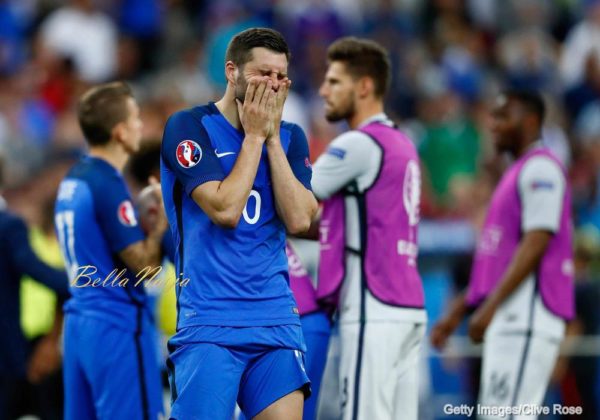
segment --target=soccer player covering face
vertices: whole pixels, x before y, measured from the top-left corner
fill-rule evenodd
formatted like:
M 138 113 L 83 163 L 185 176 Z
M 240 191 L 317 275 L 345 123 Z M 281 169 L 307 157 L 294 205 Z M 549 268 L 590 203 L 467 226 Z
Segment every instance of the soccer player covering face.
M 285 246 L 285 232 L 300 233 L 308 229 L 318 206 L 310 188 L 311 168 L 306 137 L 298 126 L 281 120 L 282 109 L 291 83 L 287 76 L 289 52 L 285 41 L 278 32 L 268 29 L 250 29 L 233 36 L 226 53 L 225 74 L 228 82 L 224 96 L 217 102 L 177 112 L 167 121 L 161 150 L 161 169 L 165 208 L 174 238 L 177 274 L 189 279 L 186 286 L 177 288 L 178 321 L 176 334 L 169 342 L 170 356 L 168 361 L 172 398 L 172 418 L 179 420 L 196 419 L 231 419 L 237 401 L 247 419 L 301 419 L 304 398 L 310 393 L 304 365 L 304 345 L 297 306 L 288 285 L 288 268 Z
M 417 227 L 419 219 L 420 187 L 419 159 L 412 141 L 393 124 L 384 112 L 383 99 L 388 88 L 390 68 L 388 54 L 381 46 L 371 41 L 354 38 L 343 38 L 332 44 L 328 51 L 329 66 L 319 93 L 324 98 L 326 117 L 331 121 L 346 120 L 351 130 L 334 139 L 326 152 L 314 164 L 313 187 L 316 196 L 325 201 L 320 224 L 321 251 L 317 295 L 321 302 L 337 307 L 339 320 L 340 352 L 339 392 L 344 419 L 417 419 L 417 383 L 420 348 L 426 321 L 423 290 L 417 267 Z
M 55 211 L 55 225 L 70 281 L 72 298 L 65 305 L 64 371 L 65 391 L 65 419 L 156 419 L 162 412 L 160 371 L 155 353 L 155 332 L 143 285 L 136 277 L 141 270 L 159 265 L 161 260 L 160 244 L 168 224 L 163 211 L 159 211 L 154 225 L 146 238 L 139 225 L 138 219 L 121 172 L 130 155 L 139 149 L 142 125 L 137 105 L 128 86 L 121 83 L 111 83 L 92 88 L 81 97 L 78 108 L 79 122 L 89 146 L 89 153 L 72 168 L 60 184 Z M 154 188 L 160 199 L 160 189 Z
M 479 240 L 468 290 L 453 301 L 449 313 L 438 322 L 432 332 L 431 341 L 437 348 L 443 347 L 448 337 L 458 325 L 469 308 L 476 308 L 469 323 L 469 334 L 473 341 L 484 343 L 479 403 L 485 406 L 517 406 L 523 404 L 541 404 L 556 360 L 565 329 L 565 321 L 573 317 L 574 304 L 570 191 L 566 178 L 565 169 L 549 149 L 542 144 L 541 129 L 544 118 L 544 103 L 539 94 L 525 91 L 508 91 L 499 96 L 492 113 L 493 121 L 492 128 L 496 150 L 510 154 L 514 159 L 512 165 L 506 170 L 493 195 Z M 537 416 L 521 416 L 520 418 L 536 418 Z

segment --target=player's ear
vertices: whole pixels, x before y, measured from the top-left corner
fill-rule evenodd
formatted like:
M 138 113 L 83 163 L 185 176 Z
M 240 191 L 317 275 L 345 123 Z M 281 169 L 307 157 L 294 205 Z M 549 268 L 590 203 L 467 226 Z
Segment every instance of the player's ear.
M 356 91 L 358 94 L 359 98 L 364 98 L 368 96 L 374 92 L 374 83 L 372 78 L 364 76 L 358 79 L 356 86 Z
M 127 131 L 125 126 L 125 122 L 116 123 L 111 132 L 111 138 L 115 140 L 120 143 L 124 141 L 125 140 L 127 135 Z
M 235 84 L 235 83 L 237 76 L 237 71 L 235 71 L 239 68 L 231 61 L 227 61 L 225 64 L 225 73 L 226 79 L 228 83 Z

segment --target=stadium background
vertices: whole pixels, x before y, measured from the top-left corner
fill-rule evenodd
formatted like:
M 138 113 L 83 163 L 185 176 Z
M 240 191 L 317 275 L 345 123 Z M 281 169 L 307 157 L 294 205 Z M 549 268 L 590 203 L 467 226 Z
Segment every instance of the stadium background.
M 448 298 L 467 282 L 471 251 L 489 196 L 505 162 L 494 156 L 487 127 L 487 108 L 496 91 L 505 86 L 535 88 L 543 91 L 550 110 L 543 138 L 570 168 L 577 233 L 576 253 L 578 318 L 569 329 L 573 342 L 557 366 L 547 401 L 583 406 L 591 414 L 600 399 L 597 387 L 598 372 L 599 276 L 596 264 L 600 240 L 600 0 L 223 0 L 216 1 L 172 0 L 0 0 L 0 154 L 4 163 L 4 196 L 11 210 L 25 217 L 31 227 L 32 242 L 42 257 L 50 261 L 58 254 L 52 229 L 52 208 L 58 182 L 72 163 L 85 149 L 74 111 L 77 97 L 88 85 L 118 78 L 130 82 L 141 105 L 144 125 L 144 150 L 128 169 L 129 178 L 134 195 L 152 170 L 166 117 L 180 108 L 217 99 L 224 89 L 223 58 L 230 36 L 247 27 L 266 26 L 280 30 L 289 42 L 293 55 L 290 67 L 293 91 L 287 101 L 285 118 L 300 124 L 308 134 L 313 161 L 344 127 L 327 124 L 317 92 L 326 68 L 325 53 L 328 44 L 341 35 L 365 36 L 378 41 L 390 50 L 393 64 L 393 80 L 386 111 L 412 135 L 419 148 L 424 168 L 420 261 L 431 325 L 440 315 Z M 422 419 L 442 418 L 442 404 L 472 403 L 477 388 L 478 350 L 459 337 L 444 356 L 424 349 Z M 23 281 L 23 326 L 29 338 L 45 333 L 52 323 L 52 297 L 39 286 Z M 160 299 L 161 328 L 168 334 L 173 325 L 169 313 L 169 295 Z

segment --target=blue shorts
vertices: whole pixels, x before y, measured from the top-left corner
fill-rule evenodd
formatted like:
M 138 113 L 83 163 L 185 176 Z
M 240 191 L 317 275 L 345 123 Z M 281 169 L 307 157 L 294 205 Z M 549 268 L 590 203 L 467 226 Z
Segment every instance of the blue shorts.
M 303 414 L 303 420 L 312 420 L 316 419 L 316 413 L 319 391 L 322 378 L 327 358 L 329 340 L 331 327 L 330 322 L 326 313 L 322 311 L 318 311 L 301 316 L 302 328 L 307 349 L 306 358 L 306 370 L 311 382 L 312 396 L 305 402 Z
M 288 347 L 272 346 L 264 342 L 251 340 L 264 336 L 263 331 L 272 331 L 271 336 L 276 340 L 278 330 L 285 337 L 287 325 L 276 327 L 249 327 L 245 328 L 225 327 L 191 327 L 180 330 L 169 342 L 170 355 L 167 362 L 171 386 L 172 407 L 171 420 L 231 420 L 237 402 L 246 418 L 252 418 L 276 401 L 294 391 L 301 389 L 307 398 L 310 394 L 310 382 L 305 371 L 303 345 L 296 349 Z M 298 333 L 301 339 L 301 329 L 297 327 Z
M 142 326 L 141 333 L 123 330 L 108 322 L 99 319 L 68 313 L 65 320 L 64 351 L 65 420 L 97 419 L 102 420 L 136 420 L 157 419 L 163 412 L 160 371 L 156 356 L 155 332 L 149 321 Z

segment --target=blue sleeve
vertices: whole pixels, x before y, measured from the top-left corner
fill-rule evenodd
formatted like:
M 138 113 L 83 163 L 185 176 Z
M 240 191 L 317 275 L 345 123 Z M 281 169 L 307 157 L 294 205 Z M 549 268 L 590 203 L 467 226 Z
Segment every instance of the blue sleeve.
M 26 275 L 43 284 L 55 291 L 60 299 L 64 299 L 69 296 L 68 287 L 69 286 L 68 279 L 65 272 L 57 270 L 41 261 L 30 246 L 27 228 L 23 221 L 15 217 L 9 225 L 7 231 L 7 237 L 11 238 L 11 246 L 8 248 L 12 250 L 12 260 L 19 273 Z
M 103 233 L 112 252 L 117 254 L 129 246 L 137 242 L 144 240 L 145 236 L 138 222 L 137 214 L 129 193 L 123 179 L 115 176 L 101 180 L 102 185 L 93 186 L 93 192 L 96 215 Z
M 305 134 L 301 128 L 295 124 L 291 124 L 291 135 L 290 144 L 287 153 L 288 161 L 293 172 L 296 177 L 307 189 L 312 191 L 311 183 L 312 173 L 312 166 L 310 160 L 308 142 Z
M 189 110 L 183 110 L 176 113 L 169 118 L 166 125 L 163 137 L 161 152 L 161 157 L 167 166 L 174 174 L 177 179 L 183 186 L 189 196 L 197 186 L 210 181 L 222 181 L 225 177 L 224 172 L 213 149 L 211 141 L 206 130 L 199 119 Z

